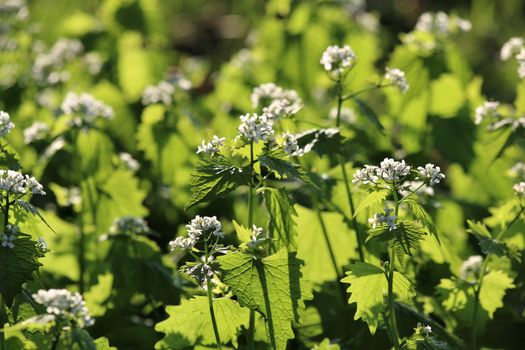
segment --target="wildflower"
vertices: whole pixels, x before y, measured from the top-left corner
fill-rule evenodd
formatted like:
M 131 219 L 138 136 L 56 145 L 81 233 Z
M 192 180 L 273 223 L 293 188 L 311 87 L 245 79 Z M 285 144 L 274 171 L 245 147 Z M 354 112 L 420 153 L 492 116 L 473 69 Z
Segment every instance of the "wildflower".
M 377 166 L 365 165 L 366 166 L 362 169 L 357 170 L 353 177 L 352 183 L 357 184 L 365 184 L 374 183 L 378 180 L 378 176 L 376 175 L 378 168 Z
M 15 246 L 14 241 L 16 240 L 16 236 L 19 232 L 19 227 L 16 225 L 12 225 L 8 224 L 6 227 L 6 231 L 1 235 L 1 239 L 2 241 L 1 246 L 5 248 L 14 249 Z
M 24 138 L 24 142 L 27 144 L 33 143 L 33 142 L 44 139 L 48 134 L 50 130 L 50 128 L 48 124 L 44 122 L 35 121 L 30 127 L 29 127 L 23 130 Z
M 525 197 L 525 182 L 519 182 L 513 186 L 513 188 L 515 192 L 515 194 L 521 197 Z
M 150 232 L 150 228 L 148 227 L 147 223 L 143 218 L 131 216 L 125 216 L 115 220 L 110 228 L 109 232 L 113 234 L 122 233 L 120 234 L 136 235 L 145 234 Z
M 386 181 L 392 181 L 397 182 L 410 173 L 411 167 L 405 164 L 404 160 L 400 161 L 396 161 L 390 158 L 386 158 L 380 163 L 380 167 L 376 171 L 377 175 Z
M 94 75 L 99 74 L 101 70 L 103 65 L 102 58 L 100 54 L 96 52 L 91 52 L 86 54 L 83 58 L 84 62 L 85 63 L 90 74 Z
M 500 56 L 501 60 L 506 61 L 520 52 L 524 45 L 524 41 L 523 38 L 519 37 L 512 37 L 503 45 L 500 52 Z
M 483 257 L 479 255 L 470 256 L 466 261 L 464 261 L 460 268 L 460 275 L 461 279 L 467 281 L 478 278 L 480 273 L 483 262 Z
M 418 167 L 419 177 L 421 179 L 429 183 L 432 187 L 432 185 L 437 184 L 441 182 L 441 180 L 445 178 L 445 175 L 440 171 L 440 167 L 435 165 L 431 163 L 427 163 L 424 167 Z
M 405 74 L 404 72 L 398 69 L 391 69 L 387 67 L 385 75 L 385 79 L 393 85 L 397 87 L 401 90 L 402 93 L 406 93 L 409 89 L 409 85 L 406 79 Z
M 253 114 L 240 115 L 241 124 L 238 129 L 239 133 L 239 137 L 251 142 L 257 143 L 258 141 L 262 141 L 266 142 L 272 140 L 274 135 L 273 122 L 271 118 L 264 114 L 260 115 L 253 113 Z
M 511 177 L 523 180 L 525 180 L 525 163 L 521 162 L 517 162 L 517 163 L 513 165 L 511 169 L 509 170 L 509 174 Z
M 5 136 L 11 132 L 15 125 L 11 122 L 10 117 L 8 113 L 3 111 L 0 111 L 0 137 L 1 137 Z
M 194 245 L 196 243 L 195 240 L 190 237 L 176 237 L 176 239 L 172 241 L 169 242 L 170 249 L 173 251 L 180 249 L 183 250 L 190 250 Z
M 21 195 L 27 194 L 29 192 L 33 194 L 45 195 L 45 192 L 43 191 L 43 187 L 34 177 L 30 177 L 13 170 L 0 170 L 0 190 L 7 192 L 8 194 Z
M 252 104 L 254 108 L 258 107 L 259 105 L 263 105 L 263 113 L 273 119 L 278 119 L 296 114 L 303 106 L 302 101 L 295 90 L 285 89 L 273 83 L 264 83 L 254 88 L 251 97 Z
M 111 107 L 96 99 L 92 95 L 85 93 L 77 94 L 70 91 L 66 96 L 61 106 L 61 109 L 64 114 L 74 116 L 71 125 L 78 127 L 92 127 L 97 118 L 109 119 L 113 119 L 114 112 Z
M 429 196 L 433 196 L 434 194 L 434 189 L 429 185 L 428 185 L 423 181 L 407 181 L 403 183 L 403 185 L 399 188 L 399 192 L 404 196 L 406 196 L 411 193 L 415 192 L 421 194 L 423 194 Z
M 295 136 L 287 131 L 281 136 L 283 136 L 282 145 L 283 150 L 289 155 L 292 156 L 301 156 L 305 153 L 302 153 Z
M 78 56 L 84 49 L 84 48 L 81 42 L 77 40 L 67 39 L 59 39 L 48 52 L 42 52 L 36 57 L 32 72 L 33 76 L 38 82 L 52 85 L 66 81 L 69 79 L 69 74 L 64 70 L 66 65 Z
M 263 229 L 254 225 L 252 227 L 252 232 L 251 239 L 248 243 L 249 248 L 255 248 L 266 242 L 267 240 L 266 238 L 262 237 Z
M 482 105 L 477 107 L 475 111 L 475 119 L 474 123 L 477 125 L 481 124 L 482 121 L 487 118 L 497 118 L 499 115 L 497 111 L 498 107 L 499 107 L 500 103 L 496 101 L 485 101 Z
M 48 244 L 47 243 L 43 237 L 38 237 L 38 241 L 37 246 L 42 250 L 45 252 L 49 250 L 48 248 Z
M 139 162 L 131 156 L 131 154 L 125 152 L 121 152 L 120 154 L 119 152 L 119 159 L 125 164 L 126 168 L 135 173 L 138 169 L 139 171 L 140 166 Z
M 209 255 L 208 257 L 201 255 L 200 262 L 194 263 L 188 263 L 181 268 L 182 272 L 196 279 L 200 283 L 201 288 L 206 289 L 207 279 L 209 276 L 210 278 L 219 273 L 217 264 L 213 255 Z
M 386 207 L 384 208 L 384 212 L 383 214 L 375 213 L 372 218 L 369 218 L 368 221 L 372 226 L 373 230 L 377 227 L 382 224 L 386 224 L 388 227 L 390 232 L 396 228 L 397 215 L 391 215 L 394 209 Z
M 148 105 L 158 103 L 162 103 L 167 106 L 171 105 L 173 101 L 172 97 L 175 92 L 175 86 L 169 82 L 165 81 L 161 81 L 156 85 L 150 85 L 146 87 L 143 93 L 142 98 L 142 105 Z
M 220 221 L 217 220 L 216 216 L 210 217 L 206 216 L 202 217 L 198 215 L 186 226 L 188 236 L 196 240 L 202 237 L 203 235 L 205 239 L 212 236 L 223 238 L 224 234 Z
M 353 65 L 356 59 L 356 55 L 349 45 L 344 45 L 342 48 L 336 45 L 328 47 L 323 53 L 320 62 L 326 72 L 333 74 L 336 78 L 342 77 L 345 72 Z
M 283 89 L 274 83 L 270 82 L 271 83 L 264 83 L 254 88 L 251 97 L 252 104 L 254 108 L 258 107 L 263 101 L 274 100 L 282 97 L 283 93 Z
M 84 301 L 79 293 L 72 293 L 65 289 L 52 289 L 46 290 L 40 289 L 38 292 L 32 295 L 33 299 L 38 303 L 44 305 L 48 314 L 61 321 L 67 321 L 77 325 L 82 328 L 90 326 L 94 324 L 94 320 L 90 316 Z
M 281 119 L 288 116 L 295 115 L 302 107 L 302 101 L 297 95 L 293 96 L 293 94 L 291 98 L 282 98 L 276 99 L 271 102 L 269 106 L 263 108 L 263 113 L 269 117 L 273 119 Z
M 518 63 L 518 75 L 520 79 L 521 79 L 525 78 L 525 48 L 521 48 L 520 52 L 515 56 L 516 59 Z
M 214 156 L 218 151 L 219 153 L 219 148 L 223 146 L 226 139 L 224 137 L 220 137 L 220 138 L 216 135 L 214 135 L 212 139 L 208 142 L 207 143 L 204 139 L 201 144 L 202 145 L 198 146 L 197 154 L 202 153 L 209 154 L 207 155 Z
M 459 31 L 466 32 L 471 30 L 472 26 L 471 22 L 462 18 L 455 16 L 450 16 L 441 11 L 436 13 L 425 12 L 419 17 L 415 27 L 416 31 L 426 32 L 435 34 L 444 37 L 452 33 Z

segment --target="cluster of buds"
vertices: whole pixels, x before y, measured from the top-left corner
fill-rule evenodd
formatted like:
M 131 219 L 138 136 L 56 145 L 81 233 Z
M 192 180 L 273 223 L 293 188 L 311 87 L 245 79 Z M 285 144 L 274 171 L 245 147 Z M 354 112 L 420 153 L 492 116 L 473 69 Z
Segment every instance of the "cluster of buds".
M 513 130 L 519 127 L 525 127 L 525 117 L 516 118 L 510 117 L 504 117 L 499 111 L 500 103 L 497 101 L 485 101 L 482 105 L 478 106 L 475 111 L 475 118 L 474 122 L 477 126 L 487 121 L 489 130 L 496 130 L 506 126 L 510 126 Z
M 264 83 L 254 88 L 251 97 L 253 107 L 256 108 L 262 105 L 262 111 L 270 118 L 276 120 L 295 115 L 302 107 L 303 105 L 302 101 L 295 90 L 285 89 L 273 83 Z

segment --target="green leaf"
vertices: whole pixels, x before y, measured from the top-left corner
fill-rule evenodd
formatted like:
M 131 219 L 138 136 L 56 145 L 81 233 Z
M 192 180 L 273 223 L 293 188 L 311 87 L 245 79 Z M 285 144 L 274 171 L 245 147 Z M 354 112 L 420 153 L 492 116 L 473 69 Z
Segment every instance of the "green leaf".
M 416 201 L 410 198 L 408 198 L 402 202 L 404 202 L 408 204 L 413 214 L 417 220 L 421 222 L 421 223 L 437 240 L 440 244 L 440 242 L 436 227 L 432 217 L 425 209 L 425 208 Z
M 384 128 L 379 119 L 379 118 L 373 109 L 361 99 L 355 97 L 351 98 L 354 100 L 356 104 L 361 115 L 366 117 L 379 131 L 384 132 Z
M 236 166 L 227 159 L 221 156 L 214 156 L 216 157 L 204 159 L 198 166 L 190 184 L 192 191 L 192 195 L 185 207 L 186 210 L 197 204 L 223 197 L 240 186 L 245 185 L 249 185 L 250 181 L 250 170 L 246 167 L 240 168 Z
M 437 80 L 433 81 L 430 88 L 431 90 L 431 97 L 430 112 L 441 116 L 450 118 L 456 116 L 459 110 L 463 105 L 465 101 L 465 97 L 464 88 L 459 79 L 452 74 L 442 74 Z
M 18 206 L 27 212 L 37 217 L 52 231 L 56 233 L 53 229 L 48 223 L 38 210 L 38 209 L 31 204 L 20 199 L 17 199 L 15 203 Z
M 300 179 L 306 183 L 316 188 L 318 187 L 315 183 L 311 178 L 307 171 L 299 165 L 291 163 L 286 160 L 282 159 L 285 155 L 282 150 L 276 150 L 278 151 L 273 151 L 263 156 L 259 157 L 260 164 L 277 173 L 281 177 L 288 179 Z
M 492 319 L 495 311 L 504 306 L 503 299 L 507 289 L 511 289 L 516 287 L 513 282 L 513 279 L 504 272 L 499 270 L 494 270 L 488 272 L 484 277 L 479 297 L 479 301 L 482 308 L 488 312 L 490 318 Z
M 489 254 L 493 254 L 499 257 L 506 256 L 514 259 L 518 261 L 522 260 L 521 259 L 521 253 L 518 248 L 510 245 L 503 241 L 500 241 L 494 238 L 483 223 L 474 221 L 468 220 L 469 230 L 467 231 L 474 235 L 476 239 L 477 239 L 483 253 L 487 255 Z
M 115 347 L 110 346 L 109 340 L 105 337 L 101 337 L 101 338 L 96 339 L 94 343 L 95 343 L 96 347 L 97 350 L 117 350 L 117 348 Z
M 304 281 L 301 281 L 301 269 L 302 261 L 296 258 L 295 253 L 289 253 L 283 249 L 276 253 L 261 260 L 255 258 L 251 255 L 240 252 L 231 252 L 218 259 L 224 274 L 223 281 L 231 287 L 240 304 L 261 313 L 265 317 L 269 341 L 272 347 L 277 350 L 284 350 L 288 339 L 294 338 L 294 333 L 291 326 L 292 321 L 298 322 L 298 310 L 304 307 L 304 301 L 312 297 Z
M 357 262 L 350 265 L 350 270 L 346 272 L 347 276 L 341 280 L 341 282 L 351 284 L 347 290 L 351 294 L 348 303 L 357 303 L 357 308 L 354 319 L 356 320 L 360 318 L 368 324 L 371 333 L 374 334 L 378 326 L 382 314 L 386 309 L 386 304 L 385 299 L 388 294 L 388 281 L 386 277 L 385 272 L 382 268 L 374 265 L 362 262 Z M 411 282 L 402 274 L 398 272 L 394 272 L 394 280 L 393 291 L 396 296 L 396 300 L 409 300 L 415 293 Z
M 235 221 L 234 219 L 233 222 L 232 222 L 238 238 L 240 242 L 245 243 L 251 241 L 252 230 L 243 226 Z
M 295 228 L 295 223 L 294 218 L 297 214 L 294 208 L 294 204 L 292 200 L 288 195 L 284 189 L 268 188 L 264 190 L 264 202 L 269 216 L 268 229 L 270 237 L 277 238 L 277 248 L 286 247 L 288 250 L 296 248 L 296 240 L 297 232 Z
M 216 345 L 207 296 L 198 296 L 188 300 L 183 300 L 181 304 L 176 306 L 168 306 L 166 311 L 170 317 L 155 326 L 155 330 L 166 334 L 155 346 L 156 349 L 185 349 L 197 345 Z M 248 328 L 249 318 L 249 310 L 240 306 L 237 302 L 228 298 L 214 298 L 213 305 L 218 329 L 221 340 L 224 344 L 231 342 L 235 346 L 237 346 L 237 337 L 242 327 Z
M 384 201 L 388 195 L 389 191 L 385 189 L 380 189 L 378 190 L 374 189 L 370 189 L 367 194 L 360 202 L 355 211 L 354 216 L 354 217 L 359 213 L 368 208 L 372 206 L 374 206 Z
M 296 135 L 298 145 L 302 148 L 310 148 L 320 156 L 327 155 L 339 154 L 343 153 L 344 147 L 344 140 L 339 129 L 337 128 L 329 128 L 327 129 L 314 129 L 308 130 Z
M 365 242 L 367 242 L 372 239 L 377 238 L 383 241 L 390 241 L 394 246 L 395 253 L 399 260 L 403 259 L 404 254 L 411 256 L 415 252 L 419 250 L 421 240 L 426 233 L 417 222 L 411 221 L 402 221 L 404 222 L 397 223 L 395 229 L 391 230 L 389 226 L 385 224 L 381 224 L 375 228 L 369 230 Z
M 13 242 L 14 246 L 13 250 L 7 247 L 0 246 L 0 282 L 0 292 L 5 301 L 7 306 L 11 306 L 15 297 L 21 290 L 23 284 L 28 281 L 32 280 L 32 273 L 36 271 L 41 264 L 38 259 L 45 256 L 38 246 L 36 242 L 31 240 L 29 235 L 19 233 Z
M 341 349 L 339 345 L 337 344 L 332 344 L 328 338 L 326 338 L 320 343 L 315 345 L 312 349 L 313 350 L 339 350 Z

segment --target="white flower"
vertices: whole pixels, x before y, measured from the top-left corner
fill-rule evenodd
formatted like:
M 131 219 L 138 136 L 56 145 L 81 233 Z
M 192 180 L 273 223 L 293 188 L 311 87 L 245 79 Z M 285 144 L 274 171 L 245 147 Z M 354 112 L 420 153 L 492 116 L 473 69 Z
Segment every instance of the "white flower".
M 525 197 L 525 182 L 521 182 L 514 185 L 513 188 L 516 194 L 517 195 L 521 197 Z
M 120 154 L 119 152 L 119 158 L 125 165 L 130 171 L 135 172 L 139 170 L 140 166 L 139 162 L 131 156 L 131 154 L 125 152 L 121 152 Z
M 14 249 L 15 246 L 13 242 L 16 238 L 17 237 L 13 234 L 8 235 L 4 233 L 2 233 L 1 238 L 2 241 L 1 246 L 5 248 Z
M 70 91 L 66 96 L 61 106 L 61 109 L 64 114 L 74 116 L 71 125 L 78 127 L 91 127 L 98 118 L 109 119 L 113 119 L 114 112 L 111 107 L 96 99 L 92 95 L 85 93 L 77 94 Z
M 437 184 L 441 182 L 441 180 L 445 178 L 445 175 L 440 171 L 440 167 L 435 165 L 431 163 L 427 163 L 424 167 L 418 167 L 419 176 L 418 178 L 427 182 L 432 186 L 432 185 Z
M 484 119 L 489 118 L 497 118 L 499 115 L 497 111 L 498 107 L 499 107 L 500 103 L 496 101 L 485 101 L 482 105 L 477 107 L 475 111 L 475 119 L 474 123 L 477 125 L 481 124 Z
M 391 69 L 387 67 L 386 70 L 385 76 L 385 80 L 386 80 L 392 84 L 400 89 L 402 93 L 406 93 L 409 89 L 409 85 L 406 79 L 405 74 L 404 72 L 398 69 Z
M 238 128 L 239 135 L 237 136 L 248 141 L 252 141 L 255 143 L 262 141 L 266 142 L 272 140 L 274 135 L 273 124 L 273 120 L 264 114 L 260 115 L 253 113 L 253 114 L 240 115 L 241 124 Z
M 24 138 L 24 142 L 27 144 L 33 143 L 35 141 L 41 140 L 45 138 L 49 132 L 50 128 L 48 124 L 44 122 L 36 121 L 29 127 L 23 130 Z
M 254 88 L 251 97 L 252 104 L 254 108 L 258 107 L 259 105 L 263 105 L 263 113 L 274 119 L 278 119 L 296 114 L 303 106 L 302 101 L 295 90 L 285 89 L 273 83 L 264 83 Z
M 460 278 L 466 281 L 472 280 L 473 279 L 477 280 L 479 276 L 483 262 L 483 257 L 479 255 L 473 255 L 475 256 L 470 256 L 467 260 L 462 263 L 460 270 Z
M 434 189 L 429 185 L 422 181 L 408 181 L 404 182 L 402 187 L 399 188 L 399 193 L 400 191 L 401 195 L 406 196 L 415 191 L 415 193 L 419 194 L 423 194 L 429 196 L 433 196 L 434 194 Z
M 48 251 L 48 245 L 44 238 L 42 237 L 38 237 L 38 247 L 44 251 Z
M 525 180 L 525 163 L 521 162 L 517 162 L 517 163 L 513 165 L 511 169 L 509 171 L 509 175 L 514 178 L 520 179 L 521 180 Z
M 389 215 L 393 212 L 392 208 L 385 207 L 384 209 L 384 213 L 380 214 L 379 213 L 375 213 L 372 218 L 369 218 L 368 221 L 372 226 L 373 229 L 382 224 L 386 224 L 389 228 L 389 231 L 396 229 L 396 225 L 397 217 L 396 215 Z
M 150 232 L 150 228 L 148 227 L 147 223 L 143 218 L 132 216 L 125 216 L 115 220 L 110 228 L 109 232 L 112 234 L 125 234 L 136 235 L 145 234 Z
M 175 86 L 167 81 L 162 81 L 155 85 L 150 85 L 146 87 L 143 93 L 142 98 L 142 105 L 148 105 L 158 103 L 162 103 L 165 105 L 171 105 L 173 101 L 173 95 L 175 92 Z
M 11 122 L 10 117 L 8 113 L 3 111 L 0 111 L 0 137 L 3 137 L 10 133 L 12 129 L 13 129 L 15 125 Z
M 377 166 L 365 165 L 363 169 L 361 169 L 357 170 L 353 177 L 352 183 L 357 184 L 363 184 L 374 183 L 378 180 L 378 176 L 376 175 L 378 168 Z
M 220 138 L 216 135 L 214 135 L 212 139 L 208 142 L 207 143 L 204 139 L 201 144 L 202 145 L 198 146 L 197 154 L 202 153 L 208 154 L 208 155 L 212 156 L 219 152 L 219 148 L 223 146 L 226 139 L 224 137 L 220 137 Z
M 252 232 L 251 239 L 248 243 L 249 248 L 255 248 L 262 244 L 266 242 L 267 240 L 266 238 L 262 237 L 263 229 L 254 225 L 252 227 Z
M 46 290 L 40 289 L 38 292 L 32 295 L 33 299 L 38 303 L 44 305 L 47 313 L 64 320 L 72 322 L 82 328 L 90 326 L 94 324 L 94 320 L 90 316 L 84 301 L 79 293 L 72 293 L 65 289 L 52 289 Z
M 29 177 L 28 175 L 24 175 L 16 171 L 10 170 L 0 170 L 0 189 L 10 194 L 19 195 L 23 195 L 29 192 L 33 194 L 45 195 L 45 192 L 43 190 L 43 186 L 33 177 Z
M 34 78 L 41 83 L 54 85 L 68 80 L 70 76 L 68 72 L 65 71 L 66 65 L 78 56 L 84 49 L 82 44 L 79 40 L 63 39 L 59 39 L 48 52 L 42 52 L 36 57 L 32 72 Z
M 342 48 L 336 45 L 332 45 L 327 48 L 323 53 L 321 58 L 320 63 L 323 66 L 324 70 L 332 74 L 337 78 L 340 78 L 354 63 L 356 59 L 356 55 L 349 45 L 344 45 Z
M 443 37 L 455 32 L 461 31 L 466 32 L 471 30 L 472 26 L 471 22 L 456 16 L 450 16 L 445 13 L 440 11 L 441 12 L 433 13 L 427 12 L 422 14 L 419 18 L 416 24 L 415 29 L 418 31 L 432 33 Z
M 83 58 L 84 62 L 85 63 L 90 74 L 95 75 L 99 73 L 101 71 L 103 64 L 102 58 L 100 54 L 96 52 L 91 52 L 86 54 Z
M 286 153 L 291 156 L 301 156 L 304 154 L 300 148 L 297 141 L 296 137 L 292 134 L 287 131 L 281 136 L 283 137 L 282 144 L 281 146 Z
M 407 165 L 404 160 L 398 161 L 394 161 L 396 160 L 390 158 L 386 158 L 380 163 L 380 167 L 376 171 L 377 175 L 386 181 L 393 181 L 397 182 L 406 176 L 410 173 L 411 167 Z
M 216 216 L 210 217 L 206 216 L 202 217 L 198 215 L 186 226 L 188 236 L 195 240 L 197 240 L 203 236 L 209 237 L 211 235 L 222 238 L 224 237 L 224 233 L 222 230 L 221 222 L 217 220 Z
M 503 45 L 500 52 L 500 56 L 501 60 L 505 61 L 509 59 L 520 52 L 524 45 L 524 41 L 523 38 L 519 37 L 512 37 Z
M 525 78 L 525 48 L 521 48 L 520 52 L 515 56 L 516 59 L 518 63 L 518 75 L 520 79 L 521 79 Z
M 182 237 L 178 236 L 175 240 L 169 242 L 170 249 L 173 251 L 180 249 L 183 250 L 190 250 L 195 245 L 196 241 L 190 237 Z

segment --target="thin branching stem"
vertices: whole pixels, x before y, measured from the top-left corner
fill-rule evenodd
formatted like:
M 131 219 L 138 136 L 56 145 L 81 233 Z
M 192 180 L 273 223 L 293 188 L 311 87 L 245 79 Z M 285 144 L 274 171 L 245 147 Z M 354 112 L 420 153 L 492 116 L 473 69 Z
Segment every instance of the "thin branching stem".
M 393 290 L 394 281 L 395 263 L 395 249 L 393 244 L 390 252 L 390 260 L 388 266 L 389 267 L 388 274 L 388 303 L 389 311 L 390 331 L 392 340 L 395 350 L 400 350 L 399 333 L 397 328 L 397 324 L 395 312 L 395 298 Z M 397 218 L 398 213 L 400 201 L 398 200 L 397 189 L 395 182 L 392 186 L 392 193 L 394 198 L 395 206 L 395 214 Z
M 253 184 L 253 171 L 254 159 L 253 140 L 250 143 L 250 176 L 249 187 L 248 210 L 248 225 L 249 229 L 252 229 L 253 222 L 254 198 L 255 194 L 255 190 Z M 255 311 L 252 309 L 250 309 L 249 320 L 248 339 L 249 349 L 254 350 L 255 348 Z
M 216 343 L 218 349 L 222 349 L 222 345 L 215 315 L 213 304 L 212 286 L 211 279 L 209 275 L 206 270 L 206 283 L 209 308 L 211 319 L 215 337 Z M 209 253 L 207 243 L 205 245 L 205 263 L 207 264 L 209 260 Z
M 7 311 L 4 298 L 0 293 L 0 350 L 7 350 L 6 346 L 5 337 L 5 333 L 3 330 L 5 326 L 8 322 L 7 317 Z M 7 227 L 9 219 L 9 205 L 10 207 L 9 198 L 9 194 L 6 194 L 5 203 L 3 207 L 4 221 L 4 232 L 7 232 Z M 5 260 L 2 264 L 8 264 Z

